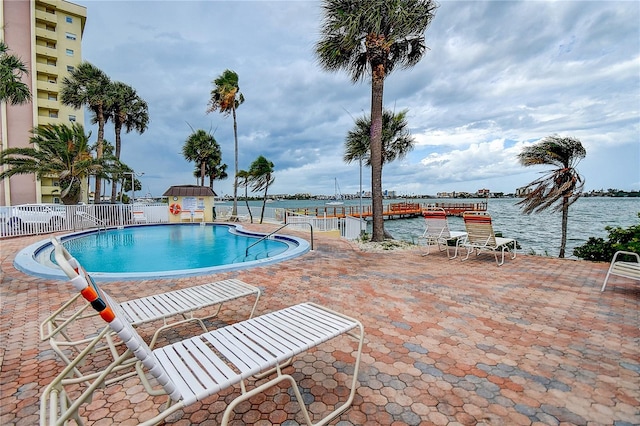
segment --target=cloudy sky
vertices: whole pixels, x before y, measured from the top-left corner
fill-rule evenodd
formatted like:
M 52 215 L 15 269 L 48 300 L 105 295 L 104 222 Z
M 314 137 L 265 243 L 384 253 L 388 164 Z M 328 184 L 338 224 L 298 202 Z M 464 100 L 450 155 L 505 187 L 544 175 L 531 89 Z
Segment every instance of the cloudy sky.
M 383 189 L 406 194 L 433 194 L 443 191 L 475 191 L 482 188 L 509 193 L 540 176 L 546 167 L 522 168 L 516 158 L 522 148 L 552 134 L 579 137 L 588 154 L 577 167 L 586 180 L 585 190 L 616 188 L 625 190 L 640 189 L 640 1 L 442 1 L 425 36 L 429 51 L 415 68 L 395 70 L 385 81 L 384 107 L 397 110 L 408 109 L 409 126 L 417 144 L 407 157 L 383 167 Z M 180 151 L 192 128 L 212 131 L 233 176 L 233 118 L 206 112 L 213 80 L 228 68 L 238 73 L 245 102 L 238 110 L 239 168 L 246 169 L 261 154 L 274 163 L 276 180 L 269 193 L 333 194 L 335 177 L 343 193 L 356 193 L 359 188 L 360 165 L 343 163 L 344 139 L 358 117 L 370 112 L 370 80 L 353 85 L 345 72 L 331 73 L 321 70 L 314 55 L 322 17 L 320 3 L 312 1 L 109 1 L 75 0 L 87 8 L 87 21 L 83 39 L 83 57 L 117 80 L 133 86 L 149 106 L 150 124 L 145 134 L 123 134 L 122 161 L 142 173 L 143 192 L 158 196 L 173 184 L 195 184 L 194 165 L 185 161 Z M 231 178 L 214 184 L 217 194 L 233 194 Z M 362 168 L 364 189 L 370 188 L 370 169 Z M 112 125 L 108 125 L 105 138 L 114 141 Z

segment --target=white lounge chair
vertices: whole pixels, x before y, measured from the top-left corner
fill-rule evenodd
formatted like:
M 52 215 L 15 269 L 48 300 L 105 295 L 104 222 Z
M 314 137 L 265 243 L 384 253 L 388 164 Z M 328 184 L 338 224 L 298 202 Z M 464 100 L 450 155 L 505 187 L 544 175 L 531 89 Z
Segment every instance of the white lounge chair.
M 422 212 L 425 222 L 426 227 L 424 233 L 418 240 L 425 240 L 426 255 L 430 254 L 430 247 L 433 243 L 438 246 L 439 251 L 447 251 L 447 255 L 450 260 L 458 256 L 458 249 L 463 242 L 467 234 L 466 232 L 454 231 L 450 231 L 445 210 L 441 208 L 428 208 Z M 450 243 L 454 244 L 455 249 L 453 257 L 450 255 Z
M 136 369 L 144 387 L 150 395 L 167 394 L 167 404 L 157 416 L 142 424 L 154 425 L 174 412 L 234 385 L 240 385 L 241 395 L 229 403 L 224 413 L 221 424 L 226 426 L 234 409 L 239 403 L 284 381 L 290 382 L 307 424 L 312 422 L 297 384 L 291 375 L 283 374 L 281 368 L 295 356 L 331 339 L 344 335 L 356 338 L 357 346 L 349 396 L 345 402 L 315 424 L 320 425 L 326 424 L 349 407 L 354 399 L 365 331 L 359 321 L 312 303 L 304 303 L 250 319 L 152 350 L 147 345 L 129 321 L 120 305 L 95 284 L 76 280 L 73 284 L 76 289 L 84 293 L 95 291 L 100 302 L 92 304 L 100 310 L 100 315 L 126 345 L 128 349 L 117 361 L 126 360 L 131 352 L 137 359 Z M 111 371 L 117 367 L 118 362 L 113 363 L 96 377 L 86 390 L 73 401 L 65 390 L 65 378 L 82 359 L 77 358 L 46 387 L 41 396 L 40 425 L 61 424 L 71 418 L 81 421 L 76 410 L 90 398 L 96 388 L 104 384 Z M 276 375 L 248 392 L 246 379 L 263 374 Z M 162 388 L 154 388 L 147 376 L 151 376 Z
M 470 211 L 472 212 L 464 212 L 463 215 L 467 236 L 462 244 L 467 250 L 466 256 L 463 260 L 467 260 L 471 252 L 476 251 L 476 255 L 486 252 L 493 252 L 498 266 L 504 264 L 505 251 L 511 252 L 511 259 L 515 259 L 517 244 L 515 239 L 510 238 L 496 237 L 493 229 L 491 216 L 484 212 Z M 501 261 L 498 260 L 498 252 L 501 252 Z
M 147 218 L 144 212 L 145 211 L 133 211 L 132 214 L 134 223 L 147 223 Z
M 202 210 L 195 210 L 193 213 L 192 221 L 195 222 L 204 222 L 204 211 Z
M 193 220 L 193 216 L 191 211 L 189 210 L 184 210 L 180 212 L 180 220 L 181 222 L 186 220 L 187 221 L 192 222 Z
M 634 280 L 640 281 L 640 255 L 637 253 L 625 251 L 617 251 L 613 257 L 602 287 L 601 292 L 605 290 L 608 281 L 612 275 L 628 278 Z M 619 260 L 619 258 L 624 256 L 636 260 L 634 261 L 629 261 Z
M 162 320 L 162 325 L 156 329 L 149 343 L 153 348 L 160 333 L 169 328 L 193 321 L 198 322 L 204 331 L 208 331 L 203 321 L 216 317 L 224 303 L 244 297 L 256 297 L 248 318 L 253 316 L 261 294 L 260 289 L 236 279 L 230 279 L 125 301 L 120 304 L 127 321 L 136 326 Z M 96 304 L 97 294 L 93 294 L 90 287 L 84 297 L 88 301 L 83 303 L 83 299 L 79 293 L 46 318 L 40 325 L 41 340 L 48 340 L 52 348 L 66 364 L 71 364 L 73 357 L 78 355 L 93 338 L 90 334 L 95 328 L 73 333 L 74 337 L 81 333 L 86 337 L 78 338 L 71 337 L 70 327 L 80 328 L 84 327 L 82 320 L 97 316 L 89 307 Z M 54 247 L 54 254 L 56 262 L 69 278 L 72 284 L 78 283 L 93 282 L 92 278 L 79 263 L 54 236 L 51 240 Z M 215 312 L 209 310 L 205 316 L 194 316 L 197 311 L 216 306 Z M 95 350 L 112 350 L 108 344 L 98 346 Z M 74 372 L 79 376 L 84 375 L 77 370 Z

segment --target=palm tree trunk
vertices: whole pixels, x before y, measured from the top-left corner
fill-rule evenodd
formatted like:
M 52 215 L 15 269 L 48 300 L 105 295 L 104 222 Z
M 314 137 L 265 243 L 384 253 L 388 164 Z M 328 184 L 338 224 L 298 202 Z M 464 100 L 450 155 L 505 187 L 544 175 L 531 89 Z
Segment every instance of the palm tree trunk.
M 237 129 L 236 112 L 235 105 L 232 109 L 233 116 L 234 130 L 235 155 L 234 163 L 235 167 L 234 174 L 234 189 L 233 187 L 234 195 L 234 200 L 233 204 L 232 215 L 237 215 L 237 198 L 238 176 L 237 177 L 238 169 L 238 144 Z
M 114 123 L 115 135 L 115 156 L 119 161 L 121 153 L 121 133 L 122 123 L 119 119 Z M 112 177 L 111 196 L 111 203 L 116 203 L 117 187 L 117 180 Z
M 373 69 L 372 86 L 371 119 L 370 148 L 371 152 L 372 196 L 372 217 L 373 221 L 372 228 L 372 237 L 371 241 L 376 242 L 384 241 L 383 201 L 382 192 L 382 124 L 383 102 L 384 72 L 384 66 L 380 64 Z
M 267 195 L 268 187 L 268 183 L 265 188 L 265 190 L 263 198 L 263 203 L 261 211 L 260 222 L 258 223 L 262 224 L 263 222 L 264 213 L 266 206 Z
M 250 219 L 250 223 L 253 223 L 253 218 L 252 214 L 248 201 L 248 184 L 245 180 L 245 201 L 246 205 L 249 215 Z
M 561 244 L 559 254 L 559 258 L 565 258 L 565 252 L 567 236 L 568 215 L 569 203 L 569 199 L 564 196 L 562 204 L 562 217 Z
M 103 157 L 103 151 L 104 129 L 105 122 L 102 107 L 99 107 L 96 114 L 98 123 L 97 146 L 97 158 L 100 159 Z M 101 192 L 102 190 L 101 179 L 99 175 L 96 175 L 95 188 L 94 195 L 94 203 L 99 204 L 102 200 Z

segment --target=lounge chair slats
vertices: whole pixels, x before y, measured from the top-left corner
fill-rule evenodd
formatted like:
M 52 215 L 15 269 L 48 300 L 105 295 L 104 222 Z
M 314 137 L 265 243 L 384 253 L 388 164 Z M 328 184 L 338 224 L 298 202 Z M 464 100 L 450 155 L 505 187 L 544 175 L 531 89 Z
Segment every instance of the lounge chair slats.
M 123 302 L 121 306 L 130 321 L 135 325 L 175 315 L 182 314 L 242 297 L 256 295 L 258 289 L 236 279 L 232 279 L 206 284 L 200 286 L 182 289 Z
M 86 275 L 78 275 L 86 280 L 84 289 L 79 279 L 74 279 L 74 286 L 85 295 L 101 300 L 91 305 L 108 324 L 110 328 L 129 349 L 98 376 L 92 376 L 93 382 L 73 402 L 65 393 L 65 379 L 91 351 L 96 342 L 103 338 L 105 331 L 101 332 L 83 353 L 69 364 L 41 394 L 41 425 L 63 423 L 70 418 L 78 418 L 77 409 L 83 403 L 89 400 L 94 389 L 105 384 L 107 375 L 116 371 L 119 365 L 127 361 L 130 352 L 137 358 L 136 371 L 146 390 L 153 396 L 164 392 L 169 398 L 163 412 L 142 424 L 147 425 L 156 424 L 171 414 L 195 402 L 236 384 L 241 384 L 241 395 L 229 403 L 221 421 L 222 426 L 227 424 L 231 413 L 239 403 L 283 381 L 289 382 L 307 424 L 313 423 L 292 375 L 282 374 L 282 367 L 288 365 L 295 356 L 341 335 L 356 339 L 355 361 L 348 399 L 315 424 L 324 425 L 348 408 L 354 399 L 364 338 L 364 328 L 359 321 L 312 303 L 303 303 L 223 327 L 152 350 L 138 333 L 123 307 Z M 245 380 L 254 376 L 258 378 L 271 377 L 247 392 Z M 152 376 L 162 389 L 153 386 L 147 375 Z M 153 311 L 143 303 L 137 309 Z M 161 302 L 155 299 L 154 309 Z M 146 303 L 153 298 L 145 298 Z M 57 395 L 65 396 L 58 400 Z
M 162 325 L 157 328 L 149 343 L 152 348 L 163 330 L 191 321 L 197 321 L 203 329 L 207 331 L 204 320 L 216 316 L 224 303 L 244 297 L 255 297 L 249 317 L 252 317 L 260 297 L 260 289 L 237 279 L 227 279 L 225 280 L 124 301 L 119 304 L 123 317 L 128 323 L 137 326 L 155 321 L 162 321 Z M 92 335 L 82 328 L 81 320 L 95 316 L 92 309 L 86 309 L 91 305 L 87 302 L 78 308 L 78 299 L 83 300 L 79 293 L 41 323 L 41 339 L 49 341 L 52 348 L 68 366 L 74 357 L 79 355 L 88 343 L 92 341 L 92 337 L 70 339 L 67 331 L 72 327 L 76 327 L 75 334 L 83 333 L 87 337 Z M 90 283 L 92 288 L 100 289 L 91 277 L 55 237 L 50 240 L 54 246 L 56 261 L 66 274 L 76 290 L 81 291 Z M 109 351 L 115 360 L 115 349 L 111 341 L 107 340 L 94 348 L 94 352 Z M 203 316 L 196 316 L 197 311 L 206 308 L 214 308 L 204 311 Z M 79 377 L 83 376 L 79 369 L 75 369 L 74 374 Z
M 321 307 L 308 304 L 300 304 L 232 325 L 160 348 L 153 350 L 153 354 L 164 369 L 173 384 L 175 384 L 186 403 L 202 399 L 218 392 L 223 388 L 260 373 L 307 350 L 353 329 L 358 326 L 357 322 L 347 321 L 328 312 Z M 278 349 L 273 338 L 278 338 L 287 343 L 287 349 Z M 281 324 L 289 322 L 287 327 L 278 327 L 276 332 L 271 328 L 261 328 L 265 325 Z M 303 320 L 298 329 L 291 324 L 292 320 Z
M 462 245 L 467 249 L 466 257 L 461 260 L 467 260 L 472 252 L 475 251 L 477 255 L 484 252 L 493 252 L 495 257 L 496 262 L 500 267 L 504 262 L 505 252 L 510 252 L 513 260 L 516 256 L 517 244 L 515 239 L 500 237 L 496 237 L 493 229 L 491 216 L 485 212 L 470 211 L 463 213 L 463 218 L 465 225 L 467 235 Z M 498 252 L 501 252 L 501 259 L 498 261 Z
M 431 243 L 438 246 L 439 251 L 447 251 L 447 256 L 451 259 L 457 257 L 459 247 L 467 236 L 467 232 L 454 231 L 450 231 L 445 210 L 441 208 L 430 207 L 422 212 L 425 222 L 426 227 L 424 233 L 419 239 L 425 241 L 426 252 L 425 255 L 429 255 Z M 450 248 L 449 244 L 451 241 L 455 242 L 455 248 L 453 256 L 450 255 Z
M 617 251 L 613 257 L 602 287 L 600 292 L 604 291 L 611 276 L 613 275 L 628 278 L 634 280 L 640 280 L 640 256 L 638 253 L 626 251 Z M 617 260 L 623 256 L 630 257 L 636 261 L 629 261 Z

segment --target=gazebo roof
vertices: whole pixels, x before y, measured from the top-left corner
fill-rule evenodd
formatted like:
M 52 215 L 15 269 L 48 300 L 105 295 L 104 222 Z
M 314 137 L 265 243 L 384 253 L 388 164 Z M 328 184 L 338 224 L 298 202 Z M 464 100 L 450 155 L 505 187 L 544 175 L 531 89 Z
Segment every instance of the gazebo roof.
M 206 186 L 188 185 L 176 185 L 170 187 L 162 196 L 175 196 L 190 197 L 188 196 L 197 197 L 212 196 L 212 197 L 217 195 L 211 188 Z

